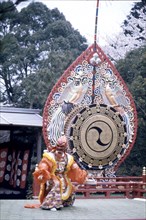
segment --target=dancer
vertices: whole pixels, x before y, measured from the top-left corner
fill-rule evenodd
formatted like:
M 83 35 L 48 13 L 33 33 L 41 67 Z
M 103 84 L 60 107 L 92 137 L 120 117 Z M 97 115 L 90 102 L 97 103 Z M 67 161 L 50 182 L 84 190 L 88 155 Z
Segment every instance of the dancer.
M 74 160 L 72 156 L 67 153 L 66 154 L 67 146 L 67 142 L 66 135 L 65 137 L 64 135 L 59 138 L 56 146 L 51 152 L 47 151 L 43 154 L 43 157 L 39 164 L 36 168 L 34 173 L 33 173 L 35 181 L 37 181 L 40 185 L 40 191 L 39 198 L 41 205 L 39 206 L 43 209 L 45 209 L 49 210 L 54 208 L 57 210 L 61 209 L 62 207 L 69 206 L 73 205 L 74 199 L 74 188 L 71 182 L 71 181 L 76 182 L 80 183 L 78 184 L 83 184 L 86 180 L 87 176 L 87 172 L 85 170 L 81 170 L 77 164 Z

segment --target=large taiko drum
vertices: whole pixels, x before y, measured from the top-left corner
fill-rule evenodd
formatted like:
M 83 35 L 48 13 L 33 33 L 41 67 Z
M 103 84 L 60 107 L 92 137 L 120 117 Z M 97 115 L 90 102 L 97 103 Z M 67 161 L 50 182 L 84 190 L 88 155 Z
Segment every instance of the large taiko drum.
M 71 125 L 67 120 L 65 127 L 65 131 L 69 139 L 69 144 L 71 151 L 75 158 L 84 168 L 93 170 L 102 169 L 106 168 L 116 163 L 123 155 L 126 147 L 127 139 L 127 135 L 126 126 L 124 121 L 120 114 L 115 109 L 104 104 L 97 105 L 93 104 L 86 107 L 84 107 L 77 113 L 73 119 Z

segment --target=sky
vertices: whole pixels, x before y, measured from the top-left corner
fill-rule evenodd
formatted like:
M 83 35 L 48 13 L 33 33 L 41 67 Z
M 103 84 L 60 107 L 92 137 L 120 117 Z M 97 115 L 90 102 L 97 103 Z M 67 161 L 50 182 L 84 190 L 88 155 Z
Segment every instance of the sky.
M 45 4 L 46 4 L 49 9 L 58 8 L 60 12 L 62 12 L 67 20 L 71 23 L 74 29 L 79 31 L 81 35 L 85 37 L 90 45 L 94 42 L 95 21 L 96 9 L 96 0 L 41 0 L 39 1 Z M 106 45 L 108 37 L 112 38 L 120 32 L 122 23 L 126 18 L 135 2 L 137 2 L 141 0 L 137 0 L 133 1 L 131 0 L 100 0 L 99 3 L 98 17 L 97 34 L 97 43 L 101 46 L 102 46 Z M 35 2 L 40 0 L 33 0 Z

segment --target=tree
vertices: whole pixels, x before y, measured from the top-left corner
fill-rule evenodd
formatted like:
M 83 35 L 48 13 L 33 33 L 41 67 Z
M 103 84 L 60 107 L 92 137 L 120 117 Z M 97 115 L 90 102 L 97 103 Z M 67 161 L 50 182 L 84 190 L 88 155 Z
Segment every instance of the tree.
M 121 166 L 118 172 L 121 176 L 121 174 L 130 175 L 141 175 L 142 173 L 142 167 L 144 167 L 146 163 L 146 149 L 145 145 L 146 141 L 146 137 L 145 133 L 146 129 L 146 45 L 138 49 L 136 49 L 128 53 L 125 59 L 119 60 L 116 67 L 127 84 L 135 102 L 138 116 L 138 127 L 137 138 L 133 148 L 129 156 L 128 157 Z
M 14 10 L 15 10 L 15 6 L 17 6 L 23 2 L 29 1 L 27 0 L 17 0 L 13 2 L 11 1 L 6 2 L 6 5 L 5 3 L 1 5 L 2 7 L 0 9 L 0 14 L 2 17 L 5 13 L 10 12 Z
M 134 5 L 131 10 L 130 13 L 124 21 L 121 27 L 122 27 L 122 31 L 117 35 L 113 36 L 107 40 L 108 44 L 103 48 L 106 54 L 114 61 L 116 61 L 125 57 L 126 54 L 130 51 L 140 47 L 146 43 L 146 34 L 145 36 L 146 30 L 146 24 L 145 26 L 146 20 L 146 1 L 140 1 L 142 2 L 138 2 L 134 3 Z
M 1 45 L 0 66 L 0 71 L 1 83 L 3 83 L 3 89 L 1 92 L 1 102 L 7 103 L 19 107 L 30 107 L 34 108 L 36 107 L 43 108 L 44 103 L 53 85 L 65 70 L 75 59 L 78 56 L 87 48 L 86 39 L 80 35 L 78 31 L 73 29 L 70 23 L 65 18 L 63 14 L 58 11 L 58 9 L 49 10 L 44 4 L 38 2 L 29 4 L 27 7 L 18 12 L 16 8 L 12 11 L 4 14 L 1 23 L 2 24 L 0 32 Z

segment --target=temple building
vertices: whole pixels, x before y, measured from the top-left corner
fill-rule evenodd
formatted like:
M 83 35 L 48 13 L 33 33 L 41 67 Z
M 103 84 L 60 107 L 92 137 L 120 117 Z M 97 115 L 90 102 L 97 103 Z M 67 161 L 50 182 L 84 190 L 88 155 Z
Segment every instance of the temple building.
M 28 177 L 32 162 L 32 158 L 35 158 L 36 162 L 40 161 L 42 150 L 42 118 L 40 114 L 40 110 L 36 109 L 29 109 L 6 107 L 0 107 L 0 199 L 13 199 L 18 198 L 22 199 L 26 197 L 26 192 L 28 185 Z

